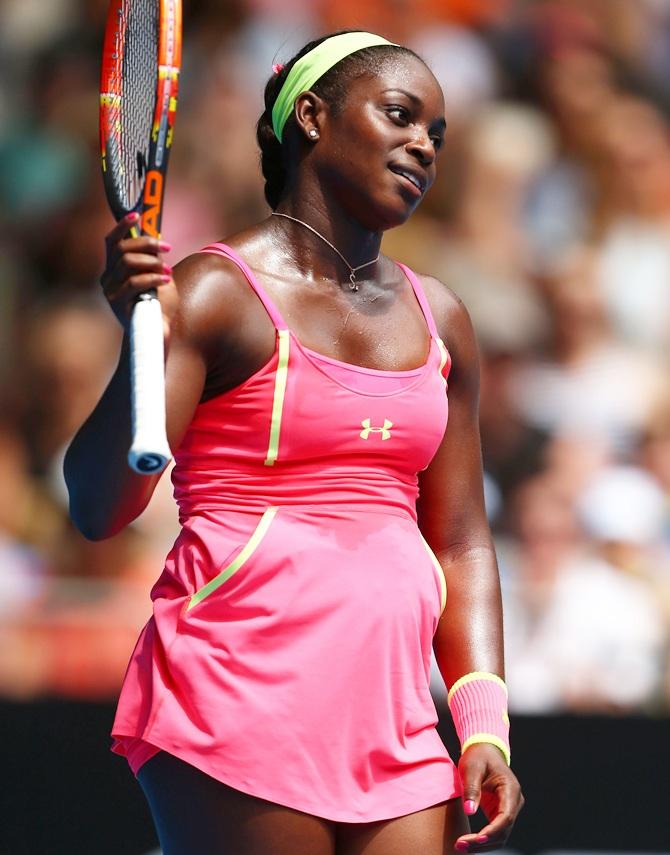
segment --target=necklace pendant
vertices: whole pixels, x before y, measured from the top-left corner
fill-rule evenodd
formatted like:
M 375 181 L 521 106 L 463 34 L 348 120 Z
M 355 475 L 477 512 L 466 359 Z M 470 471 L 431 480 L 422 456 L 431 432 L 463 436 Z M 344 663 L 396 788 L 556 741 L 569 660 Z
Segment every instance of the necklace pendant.
M 358 291 L 358 283 L 356 283 L 355 278 L 355 272 L 351 272 L 350 275 L 350 283 L 349 287 L 351 291 Z

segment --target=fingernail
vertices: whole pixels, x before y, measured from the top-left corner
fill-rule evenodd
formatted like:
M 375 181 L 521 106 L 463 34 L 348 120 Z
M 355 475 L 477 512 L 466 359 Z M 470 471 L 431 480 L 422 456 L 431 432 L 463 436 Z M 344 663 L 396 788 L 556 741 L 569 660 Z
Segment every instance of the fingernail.
M 477 844 L 478 843 L 484 843 L 488 842 L 489 838 L 488 835 L 484 834 L 483 835 L 479 835 L 476 839 Z
M 162 252 L 168 252 L 172 249 L 172 245 L 166 242 L 162 241 L 159 244 L 159 250 Z
M 463 841 L 460 841 L 455 844 L 455 849 L 460 852 L 467 852 L 469 849 L 468 843 Z
M 131 212 L 127 217 L 128 221 L 133 222 L 137 221 L 139 218 L 139 214 L 136 212 Z
M 163 265 L 163 271 L 167 274 L 171 274 L 173 269 L 172 268 L 170 265 L 164 264 Z
M 477 809 L 476 804 L 473 800 L 469 799 L 464 801 L 464 810 L 466 814 L 471 815 L 475 813 Z
M 170 282 L 172 277 L 170 275 L 166 274 L 161 276 L 161 280 L 164 282 Z

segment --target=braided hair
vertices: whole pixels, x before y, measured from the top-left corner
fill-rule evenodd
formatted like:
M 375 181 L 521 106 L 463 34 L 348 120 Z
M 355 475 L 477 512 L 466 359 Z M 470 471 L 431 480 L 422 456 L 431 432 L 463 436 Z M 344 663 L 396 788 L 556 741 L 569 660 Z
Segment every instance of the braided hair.
M 287 149 L 276 137 L 272 123 L 272 109 L 284 83 L 295 62 L 330 37 L 353 31 L 345 30 L 324 36 L 308 43 L 276 73 L 267 82 L 264 95 L 265 108 L 257 123 L 256 136 L 261 153 L 261 167 L 265 182 L 265 198 L 273 211 L 277 208 L 285 189 L 287 174 L 285 159 Z M 378 45 L 357 51 L 347 56 L 326 72 L 310 89 L 330 106 L 332 112 L 335 116 L 345 101 L 349 83 L 354 79 L 365 74 L 378 73 L 386 61 L 399 55 L 411 56 L 423 61 L 414 52 L 407 48 L 393 45 Z M 295 118 L 292 114 L 285 125 L 287 130 L 295 126 Z

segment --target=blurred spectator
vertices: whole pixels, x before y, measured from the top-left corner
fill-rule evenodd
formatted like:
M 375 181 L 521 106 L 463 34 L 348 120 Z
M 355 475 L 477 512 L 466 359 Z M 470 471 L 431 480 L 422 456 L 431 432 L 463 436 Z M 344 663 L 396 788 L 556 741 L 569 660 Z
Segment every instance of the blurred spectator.
M 0 429 L 0 558 L 0 587 L 2 591 L 0 610 L 1 620 L 21 611 L 42 596 L 49 550 L 54 544 L 60 528 L 60 516 L 29 471 L 27 449 L 15 427 L 9 424 L 1 424 Z
M 599 268 L 599 276 L 608 311 L 617 332 L 622 338 L 638 347 L 667 355 L 670 342 L 670 128 L 665 118 L 648 102 L 640 98 L 622 97 L 608 107 L 602 118 L 603 154 L 610 178 Z
M 574 510 L 572 497 L 564 487 L 545 475 L 538 475 L 524 482 L 516 491 L 510 509 L 512 539 L 498 542 L 502 581 L 505 622 L 506 672 L 511 704 L 515 710 L 525 713 L 547 712 L 562 708 L 561 690 L 545 648 L 556 639 L 546 632 L 546 618 L 556 585 L 568 563 L 584 549 Z
M 647 470 L 652 473 L 664 490 L 670 502 L 670 399 L 666 397 L 659 405 L 648 421 L 644 435 L 641 440 L 641 461 Z M 670 543 L 670 528 L 666 533 L 667 538 Z
M 540 712 L 554 709 L 577 712 L 627 712 L 659 703 L 667 634 L 660 606 L 655 598 L 647 575 L 656 560 L 664 519 L 665 503 L 663 493 L 650 476 L 635 468 L 611 467 L 600 471 L 579 497 L 575 507 L 565 495 L 562 502 L 549 483 L 536 485 L 534 493 L 524 495 L 518 510 L 519 533 L 525 549 L 507 617 L 510 640 L 507 675 L 517 711 Z M 589 549 L 576 528 L 577 518 L 592 545 Z
M 113 372 L 121 338 L 121 328 L 105 304 L 92 296 L 49 303 L 34 314 L 25 330 L 26 378 L 26 436 L 30 442 L 34 463 L 42 472 L 47 471 L 52 458 L 58 455 L 93 408 Z
M 514 394 L 522 415 L 529 424 L 552 433 L 566 433 L 602 437 L 621 452 L 627 451 L 635 442 L 660 398 L 667 382 L 663 366 L 622 342 L 614 333 L 609 324 L 605 304 L 596 279 L 595 260 L 592 252 L 582 249 L 565 258 L 561 272 L 547 282 L 546 292 L 553 323 L 553 340 L 546 356 L 529 364 L 517 374 Z
M 504 502 L 525 479 L 540 472 L 543 466 L 543 454 L 550 435 L 549 431 L 529 423 L 523 416 L 514 393 L 517 378 L 529 356 L 508 350 L 492 350 L 481 355 L 480 425 L 485 472 L 494 480 Z
M 530 195 L 526 225 L 533 248 L 535 264 L 539 270 L 552 269 L 566 251 L 588 239 L 599 212 L 610 175 L 602 168 L 600 122 L 603 108 L 616 97 L 616 72 L 603 35 L 597 23 L 589 13 L 589 4 L 551 1 L 534 4 L 529 9 L 525 36 L 532 43 L 529 53 L 533 58 L 526 69 L 528 94 L 545 108 L 554 125 L 557 142 L 557 156 L 538 177 Z

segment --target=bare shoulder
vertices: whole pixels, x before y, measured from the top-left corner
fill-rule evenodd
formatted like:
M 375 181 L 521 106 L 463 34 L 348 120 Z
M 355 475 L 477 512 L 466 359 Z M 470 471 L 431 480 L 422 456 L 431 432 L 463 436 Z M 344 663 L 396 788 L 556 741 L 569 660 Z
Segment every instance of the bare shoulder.
M 421 274 L 420 279 L 427 297 L 440 336 L 445 343 L 451 354 L 455 368 L 457 358 L 467 359 L 469 363 L 476 358 L 476 340 L 469 314 L 463 302 L 458 295 L 444 283 L 433 276 Z
M 220 255 L 207 252 L 199 252 L 183 258 L 174 268 L 174 276 L 180 299 L 180 305 L 196 316 L 202 315 L 204 319 L 216 307 L 234 309 L 235 305 L 253 293 L 246 282 L 244 274 L 234 262 Z
M 183 258 L 174 268 L 174 277 L 179 297 L 179 306 L 175 323 L 175 331 L 193 342 L 206 345 L 214 341 L 220 342 L 226 333 L 239 329 L 241 318 L 247 320 L 259 311 L 259 302 L 241 270 L 235 263 L 219 254 L 200 252 Z

